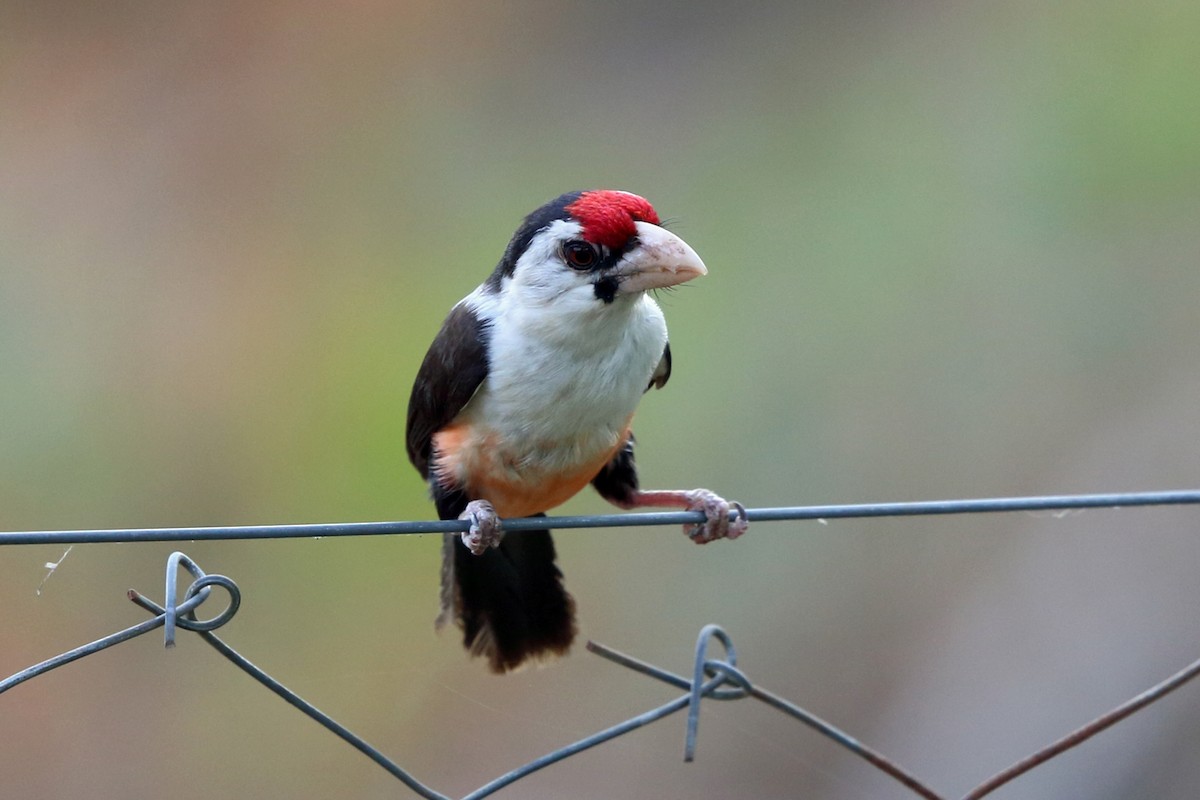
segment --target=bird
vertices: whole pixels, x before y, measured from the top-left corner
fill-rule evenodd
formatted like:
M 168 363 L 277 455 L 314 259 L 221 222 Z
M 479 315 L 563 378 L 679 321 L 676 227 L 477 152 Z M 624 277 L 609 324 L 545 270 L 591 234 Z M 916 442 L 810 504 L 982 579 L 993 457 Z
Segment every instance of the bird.
M 549 530 L 503 532 L 502 519 L 544 515 L 591 484 L 602 497 L 621 509 L 668 507 L 703 511 L 705 521 L 683 526 L 694 543 L 741 537 L 748 525 L 744 507 L 705 489 L 648 491 L 640 489 L 631 423 L 641 395 L 668 382 L 673 362 L 664 315 L 652 295 L 708 273 L 705 264 L 691 246 L 663 226 L 652 204 L 637 194 L 614 190 L 584 190 L 563 194 L 526 215 L 488 278 L 451 308 L 415 376 L 407 413 L 406 446 L 409 459 L 426 483 L 441 520 L 469 520 L 469 530 L 443 535 L 439 629 L 451 621 L 459 627 L 468 653 L 486 658 L 492 672 L 503 673 L 567 653 L 576 633 L 575 602 L 564 586 Z

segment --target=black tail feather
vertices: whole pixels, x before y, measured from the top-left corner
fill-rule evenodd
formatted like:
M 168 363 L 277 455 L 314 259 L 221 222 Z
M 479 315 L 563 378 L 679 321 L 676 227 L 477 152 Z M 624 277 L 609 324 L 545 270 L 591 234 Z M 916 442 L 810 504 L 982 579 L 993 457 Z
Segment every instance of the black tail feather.
M 563 654 L 569 649 L 575 635 L 574 601 L 562 584 L 562 575 L 555 563 L 556 555 L 550 531 L 520 531 L 505 535 L 497 547 L 476 556 L 463 544 L 458 534 L 446 534 L 443 570 L 442 611 L 438 621 L 440 625 L 451 618 L 463 629 L 463 644 L 473 655 L 485 655 L 493 672 L 502 673 L 516 668 L 527 661 Z M 468 503 L 465 493 L 439 491 L 435 485 L 434 498 L 442 519 L 455 519 Z

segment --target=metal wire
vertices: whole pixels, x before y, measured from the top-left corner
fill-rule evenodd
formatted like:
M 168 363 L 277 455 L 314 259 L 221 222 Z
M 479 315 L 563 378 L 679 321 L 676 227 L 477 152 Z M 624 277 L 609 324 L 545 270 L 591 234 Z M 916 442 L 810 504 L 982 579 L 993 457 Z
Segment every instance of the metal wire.
M 965 514 L 1028 511 L 1064 511 L 1084 509 L 1200 504 L 1200 489 L 1150 492 L 1042 496 L 764 508 L 751 508 L 745 513 L 750 522 L 816 520 L 876 517 Z M 469 523 L 463 520 L 439 520 L 277 525 L 0 532 L 0 545 L 215 540 L 423 534 L 467 531 Z M 679 511 L 505 519 L 503 525 L 505 531 L 599 528 L 694 524 L 706 521 L 702 512 Z
M 720 674 L 737 687 L 732 689 L 718 688 L 705 695 L 714 699 L 728 700 L 749 696 L 795 718 L 868 762 L 927 800 L 942 800 L 941 796 L 925 785 L 917 778 L 894 762 L 826 721 L 795 704 L 758 686 L 754 686 L 734 664 L 736 659 L 729 636 L 717 626 L 711 624 L 702 629 L 697 646 L 695 668 L 707 675 Z M 694 677 L 692 681 L 626 655 L 598 643 L 590 641 L 586 645 L 588 650 L 623 666 L 680 688 L 690 689 L 698 678 Z M 690 706 L 685 742 L 685 761 L 693 761 L 698 721 L 699 702 L 695 702 Z M 722 662 L 706 659 L 706 643 L 710 637 L 718 637 L 726 649 L 726 660 Z
M 685 762 L 695 757 L 700 708 L 703 699 L 729 700 L 752 697 L 793 717 L 857 755 L 926 800 L 948 800 L 905 769 L 797 705 L 755 685 L 736 664 L 736 653 L 731 637 L 716 624 L 702 628 L 695 649 L 692 679 L 684 678 L 600 644 L 588 641 L 587 649 L 621 665 L 685 690 L 682 696 L 542 756 L 491 781 L 465 796 L 462 800 L 479 800 L 541 769 L 687 708 Z M 32 666 L 0 682 L 0 694 L 39 675 L 155 629 L 172 625 L 196 633 L 226 658 L 278 696 L 350 744 L 426 800 L 450 799 L 419 780 L 390 758 L 275 679 L 213 634 L 239 610 L 241 593 L 234 581 L 222 575 L 207 574 L 188 556 L 176 551 L 167 560 L 167 585 L 171 587 L 162 606 L 131 590 L 127 594 L 132 601 L 153 614 L 154 618 Z M 1041 764 L 1097 734 L 1200 675 L 1200 660 L 1055 742 L 994 775 L 967 793 L 962 800 L 978 800 Z M 209 599 L 213 587 L 224 588 L 230 604 L 208 620 L 197 619 L 195 611 Z M 179 602 L 175 596 L 177 573 L 182 566 L 195 578 Z M 714 639 L 724 648 L 724 658 L 710 658 L 708 648 Z
M 494 779 L 462 798 L 480 800 L 532 773 L 687 708 L 684 761 L 695 759 L 702 701 L 754 698 L 792 717 L 850 751 L 926 800 L 947 800 L 921 780 L 880 753 L 794 703 L 753 684 L 737 664 L 737 654 L 728 633 L 713 624 L 702 629 L 696 647 L 690 680 L 594 642 L 586 644 L 591 652 L 686 691 L 682 696 L 547 754 Z M 212 632 L 230 620 L 240 607 L 241 591 L 226 576 L 205 574 L 187 555 L 175 551 L 167 560 L 164 606 L 130 589 L 128 598 L 155 616 L 148 620 L 49 659 L 0 681 L 0 694 L 42 674 L 163 626 L 165 646 L 172 647 L 178 628 L 195 633 L 237 667 L 359 751 L 426 800 L 450 800 L 244 657 Z M 1113 508 L 1200 503 L 1200 491 L 1183 491 L 1004 498 L 969 500 L 749 509 L 745 514 L 750 521 L 765 521 Z M 21 532 L 0 533 L 0 544 L 76 543 L 431 533 L 466 530 L 465 521 L 432 521 L 296 525 Z M 1107 713 L 992 776 L 963 796 L 963 800 L 980 800 L 1002 786 L 1140 710 L 1200 675 L 1200 659 Z M 704 520 L 700 511 L 504 520 L 506 530 L 594 528 L 641 525 L 692 524 Z M 213 586 L 225 589 L 229 604 L 210 619 L 197 619 L 196 610 L 210 598 Z M 180 567 L 194 578 L 180 600 L 176 599 Z M 714 638 L 723 646 L 723 658 L 711 658 L 707 649 Z

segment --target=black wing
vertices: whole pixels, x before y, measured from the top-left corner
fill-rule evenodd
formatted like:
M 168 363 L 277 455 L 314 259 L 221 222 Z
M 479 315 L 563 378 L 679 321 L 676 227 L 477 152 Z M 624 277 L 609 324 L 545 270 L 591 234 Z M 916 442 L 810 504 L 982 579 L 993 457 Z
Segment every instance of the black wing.
M 488 323 L 480 318 L 466 304 L 458 304 L 451 310 L 425 356 L 414 383 L 408 407 L 406 439 L 408 457 L 423 477 L 427 479 L 433 435 L 452 421 L 472 397 L 488 373 Z
M 634 454 L 634 437 L 631 431 L 625 444 L 590 482 L 600 495 L 618 507 L 627 508 L 632 507 L 632 500 L 640 488 Z
M 660 389 L 664 387 L 669 379 L 671 373 L 672 359 L 669 341 L 665 346 L 663 354 L 660 361 L 651 377 L 650 383 L 647 385 L 646 391 L 653 387 Z

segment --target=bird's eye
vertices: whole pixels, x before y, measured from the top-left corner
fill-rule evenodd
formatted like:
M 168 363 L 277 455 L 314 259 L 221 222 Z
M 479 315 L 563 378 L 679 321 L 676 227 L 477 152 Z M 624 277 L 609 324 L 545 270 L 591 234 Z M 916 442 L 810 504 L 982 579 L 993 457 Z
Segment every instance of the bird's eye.
M 598 262 L 598 254 L 593 246 L 587 242 L 579 240 L 570 240 L 563 245 L 563 252 L 564 258 L 569 266 L 578 270 L 588 270 Z

